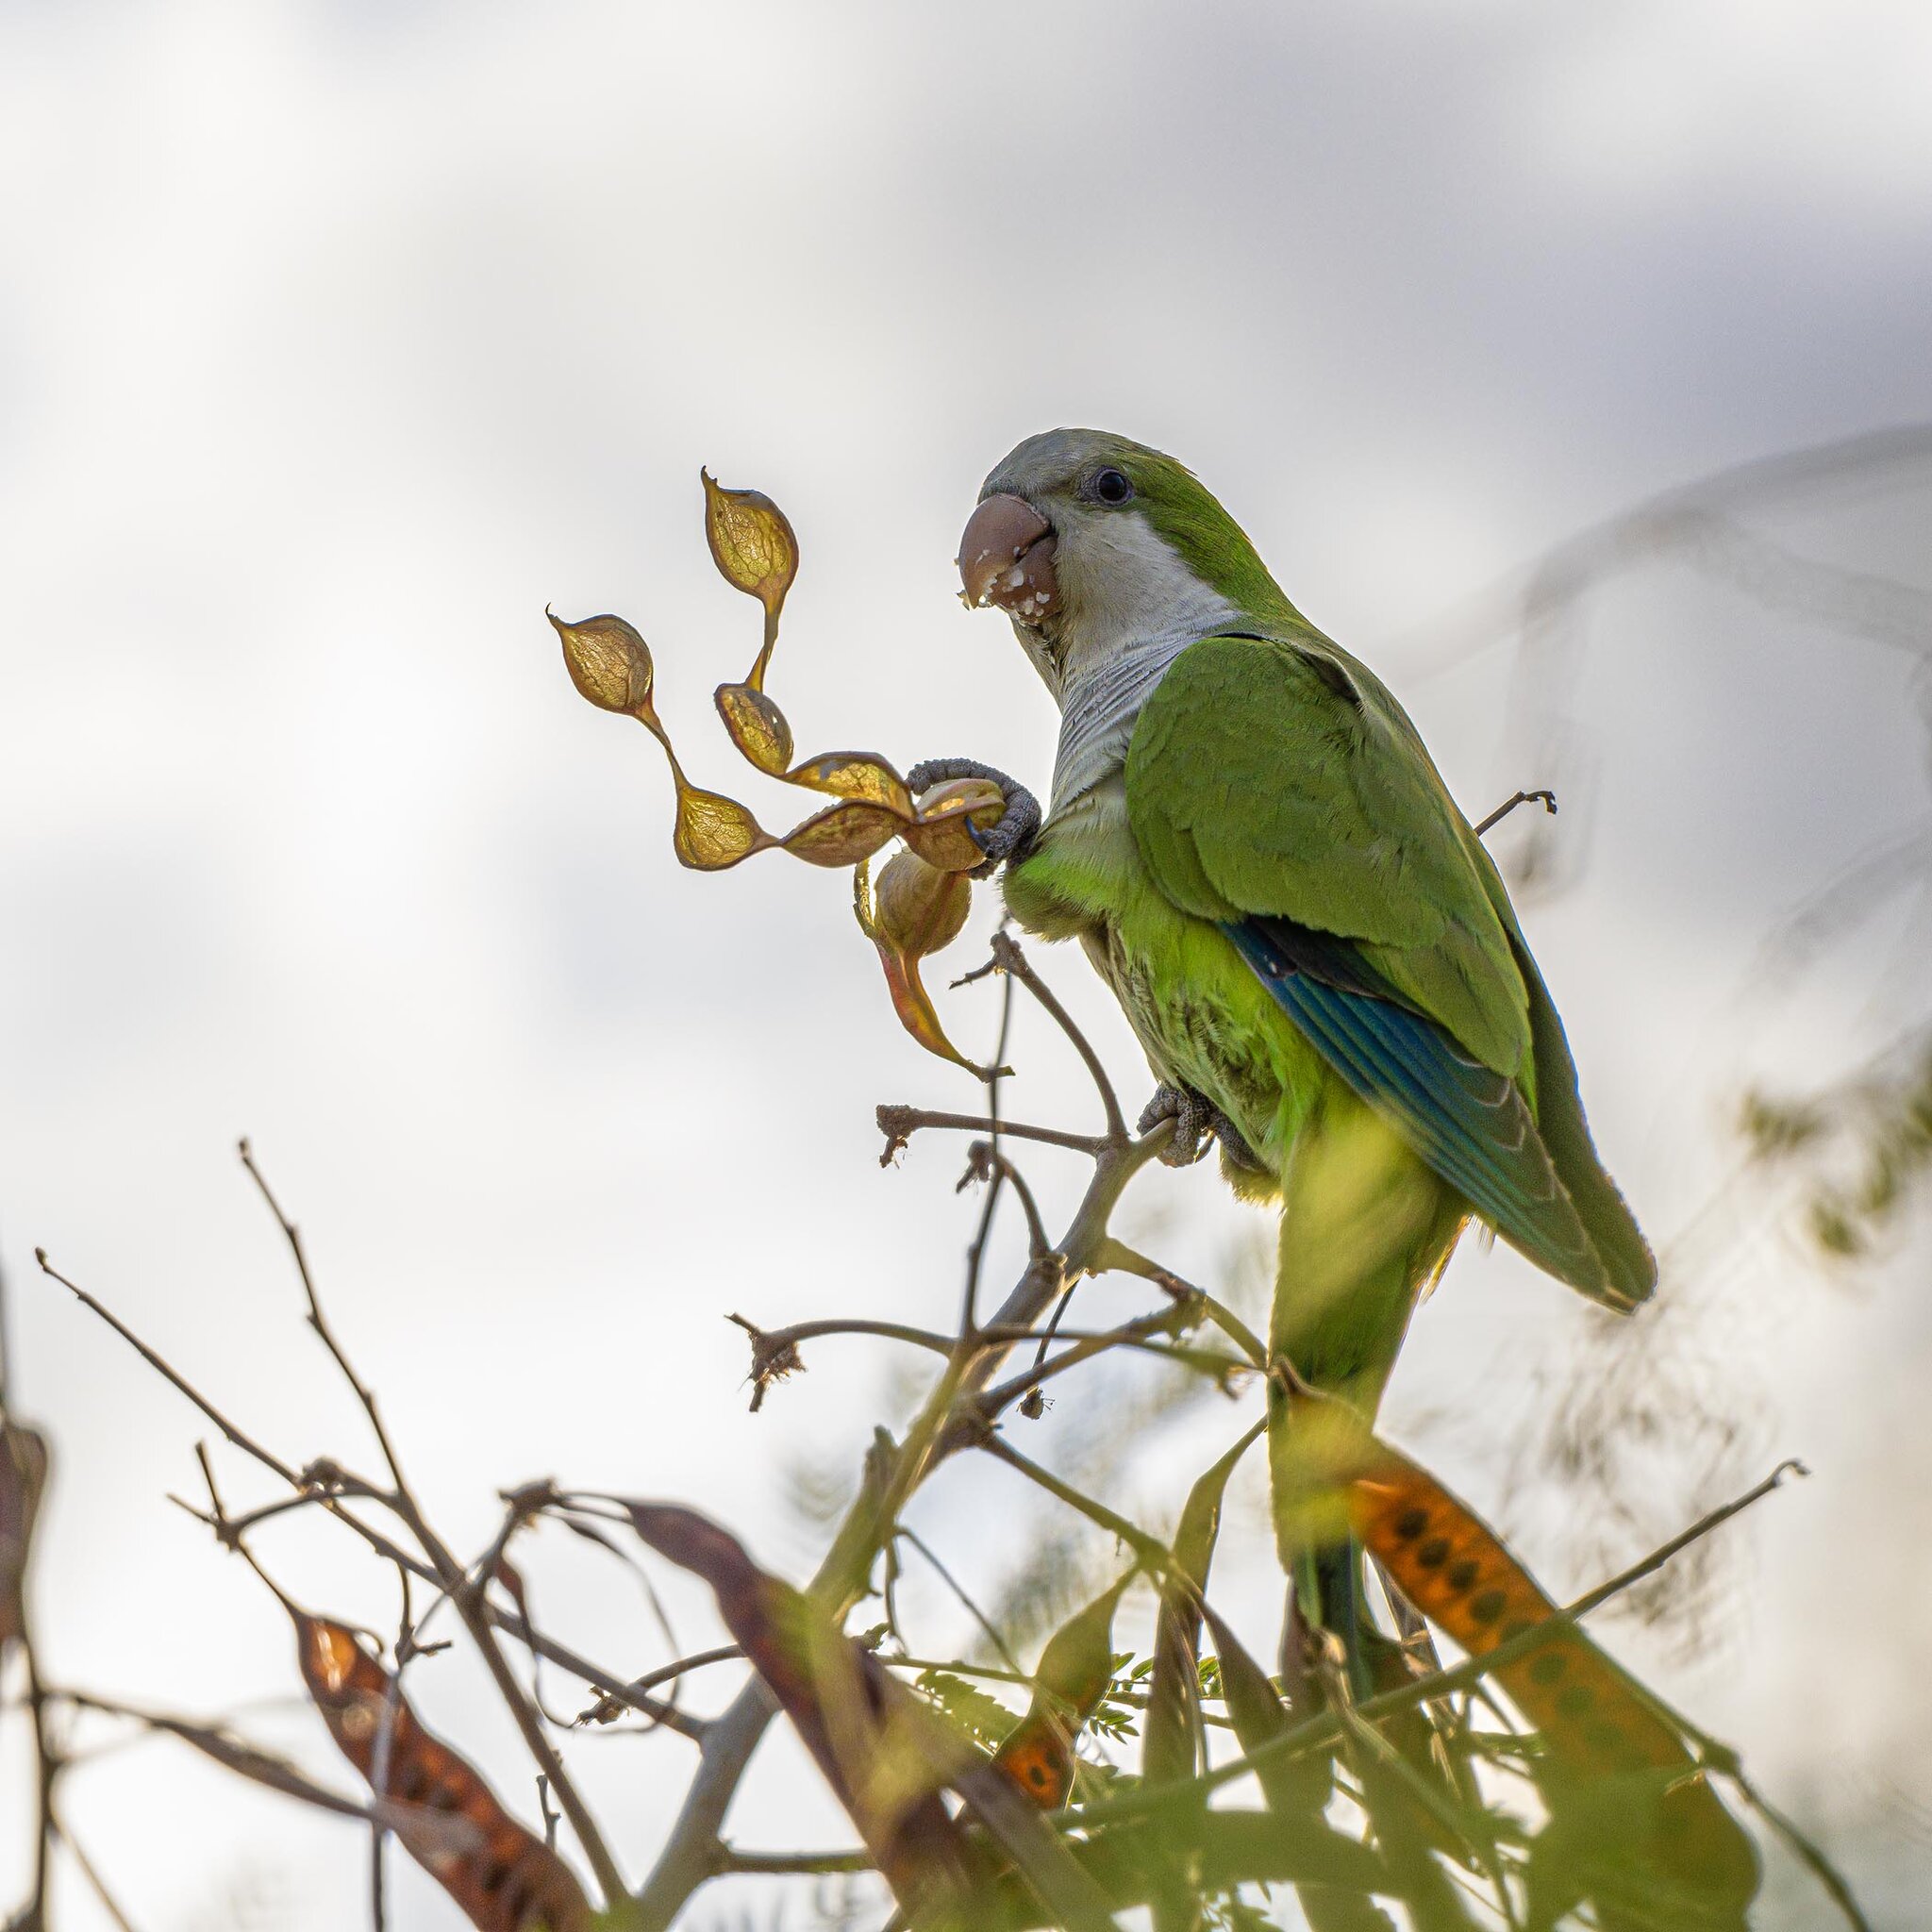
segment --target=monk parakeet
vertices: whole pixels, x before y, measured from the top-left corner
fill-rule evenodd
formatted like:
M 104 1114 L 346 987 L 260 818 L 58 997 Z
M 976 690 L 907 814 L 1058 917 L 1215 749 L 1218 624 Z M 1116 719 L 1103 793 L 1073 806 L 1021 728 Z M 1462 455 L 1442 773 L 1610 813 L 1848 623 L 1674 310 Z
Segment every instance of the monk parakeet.
M 1214 1135 L 1229 1179 L 1244 1193 L 1278 1196 L 1283 1210 L 1270 1353 L 1372 1416 L 1418 1297 L 1440 1273 L 1472 1215 L 1554 1275 L 1607 1307 L 1629 1310 L 1653 1291 L 1655 1260 L 1591 1142 L 1564 1031 L 1496 872 L 1397 700 L 1372 673 L 1301 616 L 1222 505 L 1175 459 L 1115 435 L 1064 428 L 1024 441 L 986 479 L 958 558 L 968 603 L 1000 608 L 1062 712 L 1048 810 L 1023 795 L 990 839 L 1011 913 L 1032 934 L 1078 940 L 1125 1011 L 1161 1086 L 1141 1124 L 1175 1115 L 1174 1158 L 1192 1158 Z M 1013 783 L 966 759 L 919 767 L 914 784 L 975 774 Z

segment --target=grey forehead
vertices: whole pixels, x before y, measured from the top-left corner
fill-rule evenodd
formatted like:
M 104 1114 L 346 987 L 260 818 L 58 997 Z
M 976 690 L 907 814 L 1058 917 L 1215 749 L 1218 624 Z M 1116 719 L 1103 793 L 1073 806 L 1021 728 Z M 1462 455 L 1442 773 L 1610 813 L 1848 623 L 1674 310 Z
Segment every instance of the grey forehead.
M 1038 434 L 1020 442 L 989 475 L 982 487 L 981 498 L 1003 492 L 1025 496 L 1047 491 L 1064 483 L 1087 463 L 1119 452 L 1121 438 L 1097 430 L 1062 427 Z

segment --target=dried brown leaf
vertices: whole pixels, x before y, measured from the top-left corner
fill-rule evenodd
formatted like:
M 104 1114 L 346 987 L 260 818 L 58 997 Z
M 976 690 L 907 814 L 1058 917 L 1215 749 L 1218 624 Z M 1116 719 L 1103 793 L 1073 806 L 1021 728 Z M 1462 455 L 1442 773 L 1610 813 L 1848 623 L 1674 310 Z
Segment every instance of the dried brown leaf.
M 49 1450 L 43 1434 L 28 1426 L 9 1420 L 0 1421 L 0 1658 L 4 1658 L 10 1643 L 22 1636 L 25 1625 L 25 1586 L 32 1536 L 49 1465 Z
M 314 1702 L 341 1752 L 375 1789 L 378 1749 L 387 1731 L 386 1774 L 378 1797 L 421 1810 L 432 1822 L 458 1819 L 471 1828 L 472 1842 L 454 1841 L 446 1832 L 418 1833 L 400 1825 L 398 1835 L 480 1932 L 588 1932 L 593 1915 L 575 1875 L 544 1842 L 511 1818 L 472 1765 L 420 1724 L 391 1674 L 349 1628 L 291 1607 L 302 1674 Z

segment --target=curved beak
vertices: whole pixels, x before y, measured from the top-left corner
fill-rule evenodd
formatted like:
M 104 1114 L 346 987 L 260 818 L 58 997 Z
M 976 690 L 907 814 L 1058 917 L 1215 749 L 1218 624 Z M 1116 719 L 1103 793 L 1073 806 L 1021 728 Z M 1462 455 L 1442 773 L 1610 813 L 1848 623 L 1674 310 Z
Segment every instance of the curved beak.
M 997 607 L 1023 624 L 1041 624 L 1059 603 L 1059 589 L 1054 570 L 1056 541 L 1052 525 L 1032 506 L 1016 495 L 1001 493 L 988 497 L 976 507 L 963 532 L 957 560 L 961 574 L 963 601 L 971 608 Z

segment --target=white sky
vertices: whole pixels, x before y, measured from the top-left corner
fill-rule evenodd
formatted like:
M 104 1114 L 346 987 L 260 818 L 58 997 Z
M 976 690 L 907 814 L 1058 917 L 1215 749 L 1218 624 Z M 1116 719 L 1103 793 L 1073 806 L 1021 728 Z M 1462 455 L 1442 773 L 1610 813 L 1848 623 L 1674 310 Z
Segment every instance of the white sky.
M 1429 623 L 1505 571 L 1625 501 L 1756 454 L 1932 415 L 1929 16 L 1913 5 L 1187 7 L 176 5 L 0 8 L 0 1209 L 17 1398 L 58 1442 L 36 1596 L 52 1676 L 204 1712 L 294 1696 L 291 1645 L 266 1594 L 162 1497 L 193 1489 L 195 1418 L 31 1264 L 39 1243 L 294 1459 L 363 1453 L 357 1420 L 300 1325 L 293 1280 L 231 1154 L 244 1131 L 305 1228 L 331 1306 L 456 1543 L 488 1541 L 497 1487 L 534 1475 L 697 1501 L 794 1576 L 817 1557 L 781 1473 L 854 1470 L 874 1420 L 896 1421 L 893 1367 L 868 1344 L 820 1344 L 808 1375 L 748 1418 L 730 1311 L 949 1317 L 969 1216 L 941 1145 L 878 1173 L 873 1102 L 969 1094 L 897 1036 L 839 876 L 767 859 L 720 879 L 677 871 L 655 748 L 574 697 L 541 611 L 622 610 L 654 642 L 664 707 L 695 775 L 734 778 L 705 694 L 750 660 L 757 613 L 714 579 L 700 536 L 697 466 L 770 490 L 793 515 L 807 558 L 774 677 L 804 744 L 974 755 L 1044 781 L 1049 706 L 1000 625 L 951 601 L 953 542 L 983 473 L 1018 436 L 1060 421 L 1115 426 L 1185 457 L 1245 522 L 1300 605 L 1397 684 L 1472 812 L 1541 775 L 1507 727 L 1507 653 L 1438 671 Z M 1661 569 L 1593 599 L 1578 709 L 1595 754 L 1592 805 L 1557 821 L 1573 889 L 1527 915 L 1577 1048 L 1600 1144 L 1657 1239 L 1687 1224 L 1724 1167 L 1723 1111 L 1746 1069 L 1842 1069 L 1883 1036 L 1882 927 L 1786 1005 L 1739 994 L 1774 918 L 1924 808 L 1924 734 L 1899 661 Z M 1838 1824 L 1879 1899 L 1932 1833 L 1922 1689 L 1900 1690 L 1926 1560 L 1888 1505 L 1932 1472 L 1916 1402 L 1932 1341 L 1912 1280 L 1821 1291 L 1758 1243 L 1663 1336 L 1712 1366 L 1690 1392 L 1750 1422 L 1735 1468 L 1694 1472 L 1698 1494 L 1795 1451 L 1818 1474 L 1730 1535 L 1747 1552 L 1717 1645 L 1661 1679 L 1805 1815 Z M 69 1817 L 143 1928 L 336 1928 L 360 1911 L 362 1839 L 147 1744 L 72 1775 Z M 1573 1302 L 1505 1255 L 1468 1255 L 1420 1324 L 1390 1406 L 1391 1427 L 1498 1508 L 1507 1446 L 1594 1337 Z M 616 1664 L 661 1659 L 634 1588 L 549 1535 L 523 1554 L 558 1632 Z M 670 1737 L 578 1751 L 631 1872 L 645 1870 L 690 1761 Z M 1925 498 L 1857 496 L 1780 527 L 1817 554 L 1923 575 Z M 386 1625 L 394 1584 L 322 1527 L 262 1536 L 262 1554 L 310 1601 Z M 420 1667 L 413 1693 L 530 1810 L 518 1748 L 476 1673 L 451 1658 Z M 1246 1224 L 1204 1172 L 1150 1182 L 1164 1256 L 1207 1274 Z M 824 1793 L 779 1756 L 732 1821 L 747 1843 L 844 1842 Z M 920 1504 L 921 1530 L 957 1556 L 1017 1499 L 999 1472 L 958 1469 Z M 1134 1463 L 1124 1499 L 1158 1522 L 1191 1447 L 1235 1429 L 1208 1411 Z M 1091 1103 L 1038 1029 L 1023 1036 L 1014 1108 L 1065 1122 Z M 1138 1102 L 1146 1075 L 1080 959 L 1048 960 Z M 20 1724 L 8 1723 L 0 1897 L 22 1873 Z M 347 1780 L 292 1701 L 249 1722 Z M 1108 1416 L 1069 1397 L 1035 1440 L 1073 1454 Z M 452 1924 L 431 1887 L 399 1874 L 397 1926 Z M 949 1004 L 963 1041 L 991 1024 L 986 992 Z M 966 1641 L 958 1614 L 928 1596 L 934 1642 Z M 103 1923 L 70 1880 L 62 1932 Z M 1078 1175 L 1045 1159 L 1039 1177 L 1063 1208 Z M 226 1457 L 232 1496 L 270 1493 Z

